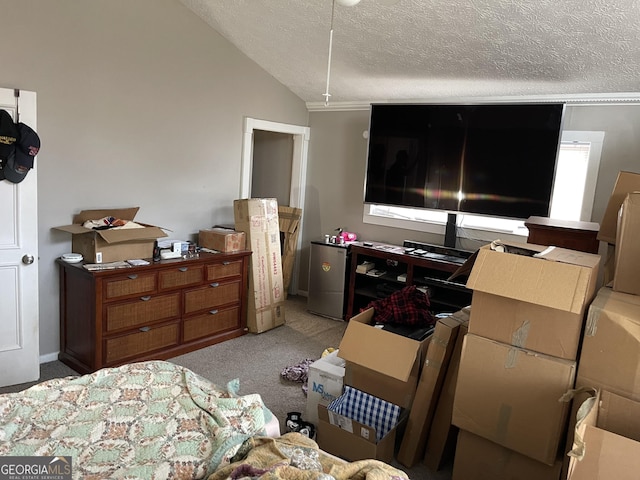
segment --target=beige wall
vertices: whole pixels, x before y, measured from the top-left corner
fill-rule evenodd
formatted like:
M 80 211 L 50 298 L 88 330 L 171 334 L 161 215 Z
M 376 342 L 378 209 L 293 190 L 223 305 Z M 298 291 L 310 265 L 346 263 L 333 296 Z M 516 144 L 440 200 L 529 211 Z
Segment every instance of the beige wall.
M 243 116 L 297 125 L 307 125 L 308 113 L 304 103 L 226 41 L 177 0 L 0 0 L 0 87 L 37 91 L 38 109 L 37 129 L 43 145 L 37 159 L 38 183 L 40 306 L 40 352 L 45 360 L 52 360 L 59 349 L 58 280 L 54 260 L 71 248 L 69 235 L 52 231 L 51 227 L 70 223 L 73 213 L 90 208 L 140 206 L 138 220 L 172 229 L 171 238 L 190 237 L 204 226 L 233 223 L 232 201 L 239 196 Z
M 421 232 L 366 224 L 362 222 L 363 207 L 362 202 L 366 162 L 367 142 L 362 134 L 368 127 L 368 111 L 336 112 L 319 112 L 310 113 L 311 142 L 305 217 L 301 265 L 308 266 L 309 242 L 320 239 L 335 228 L 340 227 L 357 233 L 361 239 L 401 244 L 406 239 L 436 244 L 443 244 L 442 236 Z M 592 216 L 592 221 L 600 223 L 619 170 L 640 172 L 640 105 L 590 105 L 586 106 L 568 106 L 565 113 L 564 130 L 604 131 L 605 135 Z M 300 269 L 299 290 L 306 290 L 308 283 L 308 267 Z M 480 245 L 466 240 L 464 248 L 472 250 Z

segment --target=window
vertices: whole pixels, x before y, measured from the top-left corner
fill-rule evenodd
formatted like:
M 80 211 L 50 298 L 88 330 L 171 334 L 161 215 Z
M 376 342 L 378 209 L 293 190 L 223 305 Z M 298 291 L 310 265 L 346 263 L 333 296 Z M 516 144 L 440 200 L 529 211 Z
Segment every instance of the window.
M 552 197 L 550 217 L 555 219 L 591 221 L 591 216 L 602 147 L 605 132 L 573 131 L 564 131 L 562 135 Z M 447 219 L 447 213 L 442 211 L 416 209 L 375 205 L 364 205 L 363 222 L 431 233 L 443 234 Z M 523 221 L 463 214 L 457 214 L 458 236 L 470 238 L 476 235 L 465 229 L 483 231 L 508 233 L 527 237 L 528 233 Z

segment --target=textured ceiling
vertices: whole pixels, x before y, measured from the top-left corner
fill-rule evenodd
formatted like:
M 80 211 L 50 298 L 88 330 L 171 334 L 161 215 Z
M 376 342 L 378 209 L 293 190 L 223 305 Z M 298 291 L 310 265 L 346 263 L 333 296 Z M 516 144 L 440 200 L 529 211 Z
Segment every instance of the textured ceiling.
M 387 0 L 362 0 L 357 6 L 347 7 L 336 4 L 330 84 L 330 103 L 353 103 L 507 96 L 542 96 L 640 92 L 640 2 L 633 0 L 400 0 L 393 4 Z M 329 36 L 332 8 L 332 0 L 179 0 L 308 104 L 323 104 L 326 85 Z

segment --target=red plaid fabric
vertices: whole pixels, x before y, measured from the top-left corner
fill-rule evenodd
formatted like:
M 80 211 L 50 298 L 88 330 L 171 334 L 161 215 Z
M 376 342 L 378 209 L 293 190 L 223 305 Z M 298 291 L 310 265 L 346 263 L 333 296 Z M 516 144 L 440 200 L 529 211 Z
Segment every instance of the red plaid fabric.
M 424 326 L 434 324 L 436 320 L 430 309 L 430 302 L 428 296 L 422 291 L 417 289 L 415 285 L 411 285 L 403 288 L 395 292 L 386 298 L 373 301 L 366 308 L 374 307 L 374 321 L 378 323 L 391 323 L 420 326 Z

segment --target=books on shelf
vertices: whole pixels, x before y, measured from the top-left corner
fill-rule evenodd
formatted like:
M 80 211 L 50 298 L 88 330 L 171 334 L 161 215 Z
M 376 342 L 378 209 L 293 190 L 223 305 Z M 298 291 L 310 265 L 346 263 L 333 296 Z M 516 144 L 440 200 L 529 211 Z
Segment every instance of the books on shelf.
M 357 264 L 356 271 L 358 273 L 366 273 L 375 268 L 375 263 L 370 261 L 365 261 L 358 265 Z
M 378 269 L 371 269 L 373 270 L 369 270 L 366 274 L 367 275 L 375 277 L 380 277 L 386 274 L 386 271 Z
M 402 273 L 397 276 L 397 280 L 401 282 L 405 282 L 406 284 L 407 278 L 407 273 Z

